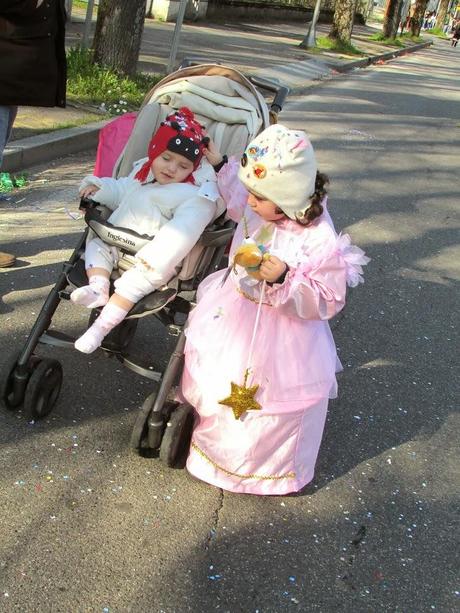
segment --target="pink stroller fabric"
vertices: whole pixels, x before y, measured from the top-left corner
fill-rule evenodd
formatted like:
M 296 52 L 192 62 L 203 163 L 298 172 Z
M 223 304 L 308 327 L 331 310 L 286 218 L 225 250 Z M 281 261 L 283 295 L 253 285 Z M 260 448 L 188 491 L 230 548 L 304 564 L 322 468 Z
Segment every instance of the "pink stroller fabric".
M 137 115 L 137 113 L 127 113 L 116 118 L 104 126 L 100 131 L 94 173 L 95 176 L 102 177 L 111 177 L 115 164 L 119 157 L 132 132 Z

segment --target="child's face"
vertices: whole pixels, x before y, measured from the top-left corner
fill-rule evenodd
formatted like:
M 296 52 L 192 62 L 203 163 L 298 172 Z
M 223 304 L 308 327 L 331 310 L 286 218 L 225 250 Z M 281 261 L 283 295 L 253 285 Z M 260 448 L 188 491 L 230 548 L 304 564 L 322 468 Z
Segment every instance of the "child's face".
M 276 221 L 281 219 L 285 217 L 284 213 L 280 213 L 278 208 L 276 204 L 271 201 L 260 196 L 252 192 L 249 192 L 248 199 L 248 204 L 254 212 L 258 214 L 261 218 L 267 221 Z
M 182 182 L 193 172 L 194 166 L 193 162 L 181 155 L 177 153 L 166 150 L 164 152 L 154 159 L 151 165 L 152 172 L 156 180 L 160 185 L 164 185 L 172 183 L 178 183 Z

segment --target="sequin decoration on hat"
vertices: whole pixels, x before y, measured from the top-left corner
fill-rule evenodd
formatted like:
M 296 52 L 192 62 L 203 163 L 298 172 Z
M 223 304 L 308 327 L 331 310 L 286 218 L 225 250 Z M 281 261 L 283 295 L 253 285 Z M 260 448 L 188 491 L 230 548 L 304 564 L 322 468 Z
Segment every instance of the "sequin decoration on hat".
M 266 177 L 267 173 L 265 166 L 259 163 L 253 165 L 253 172 L 254 176 L 258 179 L 262 179 Z

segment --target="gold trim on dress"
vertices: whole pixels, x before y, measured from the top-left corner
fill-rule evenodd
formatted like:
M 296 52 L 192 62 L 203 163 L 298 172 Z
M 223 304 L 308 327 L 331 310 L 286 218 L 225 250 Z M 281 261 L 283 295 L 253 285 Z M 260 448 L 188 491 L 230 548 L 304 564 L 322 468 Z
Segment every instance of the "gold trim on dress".
M 272 480 L 279 480 L 289 478 L 295 478 L 295 472 L 290 472 L 283 475 L 260 475 L 254 474 L 244 475 L 234 472 L 230 471 L 219 465 L 215 462 L 203 451 L 192 441 L 191 446 L 200 456 L 214 466 L 214 467 L 228 475 L 233 476 L 244 479 Z
M 251 296 L 245 292 L 238 286 L 236 286 L 237 291 L 244 297 L 249 300 L 257 304 L 259 304 L 259 299 L 255 298 L 256 297 Z M 268 306 L 273 306 L 272 304 L 264 302 L 262 302 L 263 305 Z

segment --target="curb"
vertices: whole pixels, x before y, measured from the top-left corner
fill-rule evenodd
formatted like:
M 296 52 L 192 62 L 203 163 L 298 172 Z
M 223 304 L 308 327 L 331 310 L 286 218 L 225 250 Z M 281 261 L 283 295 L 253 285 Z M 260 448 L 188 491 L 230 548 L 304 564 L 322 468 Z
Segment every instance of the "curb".
M 344 74 L 358 68 L 363 68 L 376 63 L 382 60 L 387 61 L 403 55 L 415 52 L 433 45 L 433 41 L 422 42 L 417 44 L 376 55 L 368 56 L 362 59 L 350 62 L 340 66 L 331 67 L 331 69 L 341 74 Z M 325 74 L 318 77 L 317 81 L 308 85 L 290 88 L 290 95 L 299 95 L 308 93 L 313 88 L 317 85 L 318 82 L 327 80 L 334 77 L 330 74 Z
M 98 141 L 99 130 L 111 120 L 96 121 L 79 127 L 58 130 L 48 133 L 13 141 L 5 149 L 3 158 L 2 171 L 11 172 L 22 170 L 33 165 L 48 162 L 62 156 L 92 148 L 96 148 Z
M 434 41 L 429 41 L 400 48 L 377 55 L 368 56 L 368 57 L 348 63 L 341 67 L 336 67 L 337 72 L 347 72 L 356 68 L 361 68 L 376 63 L 381 60 L 385 61 L 396 58 L 396 57 L 420 50 L 432 45 Z

